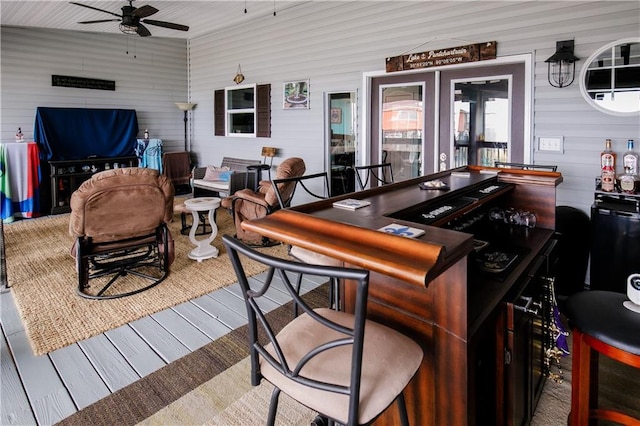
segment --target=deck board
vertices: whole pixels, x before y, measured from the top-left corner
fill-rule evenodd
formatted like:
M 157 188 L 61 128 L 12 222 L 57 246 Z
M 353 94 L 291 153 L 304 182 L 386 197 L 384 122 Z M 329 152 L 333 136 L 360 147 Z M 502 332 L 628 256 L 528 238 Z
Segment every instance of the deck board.
M 212 341 L 230 332 L 233 328 L 220 321 L 218 313 L 208 312 L 202 309 L 197 305 L 193 303 L 185 303 L 173 308 L 172 310 L 185 319 L 193 327 L 202 333 L 211 341 Z
M 140 377 L 123 356 L 105 335 L 101 334 L 79 342 L 78 344 L 89 360 L 95 367 L 98 373 L 112 393 L 138 380 Z
M 181 357 L 190 353 L 189 349 L 151 317 L 145 317 L 130 323 L 131 326 L 163 360 L 167 363 L 173 362 Z
M 35 424 L 36 421 L 28 401 L 27 396 L 10 353 L 4 336 L 0 336 L 0 368 L 0 424 L 5 425 L 20 425 Z
M 109 395 L 110 391 L 82 350 L 78 344 L 73 344 L 50 353 L 50 358 L 78 409 L 82 409 L 96 401 Z
M 46 425 L 55 423 L 64 418 L 74 413 L 77 409 L 69 393 L 54 367 L 48 355 L 34 356 L 25 331 L 21 331 L 7 336 L 8 345 L 16 360 L 16 367 L 24 387 L 30 404 L 33 409 L 37 423 Z
M 166 364 L 162 358 L 148 345 L 144 339 L 135 332 L 128 324 L 106 332 L 105 334 L 110 341 L 124 357 L 139 376 L 143 377 L 161 368 Z
M 193 351 L 211 342 L 211 339 L 195 327 L 173 309 L 167 309 L 150 316 L 190 351 Z
M 235 329 L 248 323 L 246 312 L 242 315 L 227 306 L 212 296 L 207 295 L 193 300 L 193 304 L 209 314 L 214 316 L 220 323 L 232 329 Z

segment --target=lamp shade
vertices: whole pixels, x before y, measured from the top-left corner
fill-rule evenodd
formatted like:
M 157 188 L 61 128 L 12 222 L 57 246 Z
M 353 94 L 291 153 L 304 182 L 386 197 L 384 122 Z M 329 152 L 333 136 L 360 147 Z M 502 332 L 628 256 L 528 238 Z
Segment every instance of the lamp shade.
M 175 103 L 178 108 L 183 111 L 188 111 L 194 108 L 197 104 L 195 103 L 179 102 L 177 102 Z

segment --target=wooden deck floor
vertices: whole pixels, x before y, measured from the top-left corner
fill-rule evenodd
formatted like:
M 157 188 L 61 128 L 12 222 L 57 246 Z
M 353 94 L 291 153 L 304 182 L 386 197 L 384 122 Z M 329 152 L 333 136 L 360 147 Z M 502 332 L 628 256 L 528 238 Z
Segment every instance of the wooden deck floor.
M 246 311 L 238 283 L 209 294 L 42 356 L 34 356 L 18 313 L 10 290 L 0 294 L 0 325 L 2 329 L 0 360 L 0 425 L 51 425 L 91 404 L 203 346 L 234 329 L 247 323 Z M 289 301 L 290 297 L 283 287 L 277 286 L 269 292 L 274 309 Z M 307 292 L 322 283 L 308 281 L 303 284 L 303 292 Z M 255 278 L 262 279 L 263 273 Z

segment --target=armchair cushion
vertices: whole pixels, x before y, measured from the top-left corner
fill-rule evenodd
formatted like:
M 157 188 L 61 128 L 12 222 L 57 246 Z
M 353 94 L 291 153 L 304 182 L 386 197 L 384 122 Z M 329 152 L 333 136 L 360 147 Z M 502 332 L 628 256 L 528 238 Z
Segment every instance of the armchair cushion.
M 174 189 L 169 178 L 154 169 L 136 168 L 122 168 L 109 170 L 97 173 L 79 187 L 72 195 L 70 204 L 72 212 L 69 224 L 69 232 L 72 237 L 89 236 L 97 243 L 150 234 L 161 222 L 168 223 L 173 219 L 173 203 Z

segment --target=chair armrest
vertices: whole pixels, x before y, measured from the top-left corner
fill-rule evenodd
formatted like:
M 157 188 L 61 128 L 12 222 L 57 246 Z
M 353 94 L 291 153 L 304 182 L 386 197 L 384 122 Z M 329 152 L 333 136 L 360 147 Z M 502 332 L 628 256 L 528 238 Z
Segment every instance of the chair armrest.
M 250 189 L 243 189 L 235 193 L 233 197 L 234 201 L 241 200 L 250 202 L 256 204 L 260 205 L 266 208 L 272 208 L 265 200 L 264 194 L 254 192 Z
M 205 175 L 206 171 L 206 167 L 196 167 L 193 169 L 192 178 L 195 179 L 203 179 Z

